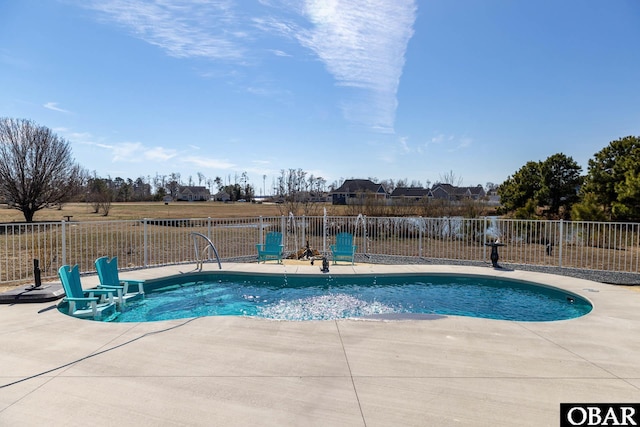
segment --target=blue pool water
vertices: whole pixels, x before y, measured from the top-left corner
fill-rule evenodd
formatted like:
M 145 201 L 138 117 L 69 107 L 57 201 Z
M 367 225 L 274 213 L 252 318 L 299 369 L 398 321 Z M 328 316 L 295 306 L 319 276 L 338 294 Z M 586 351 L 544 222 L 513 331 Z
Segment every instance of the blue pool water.
M 587 314 L 593 308 L 587 300 L 577 295 L 559 289 L 527 282 L 478 276 L 442 275 L 362 276 L 289 276 L 222 274 L 209 274 L 205 276 L 182 275 L 180 279 L 164 280 L 147 283 L 145 300 L 129 304 L 113 322 L 142 322 L 195 317 L 232 315 L 260 317 L 281 320 L 326 320 L 342 318 L 394 318 L 421 315 L 454 315 L 520 321 L 549 321 L 575 318 Z

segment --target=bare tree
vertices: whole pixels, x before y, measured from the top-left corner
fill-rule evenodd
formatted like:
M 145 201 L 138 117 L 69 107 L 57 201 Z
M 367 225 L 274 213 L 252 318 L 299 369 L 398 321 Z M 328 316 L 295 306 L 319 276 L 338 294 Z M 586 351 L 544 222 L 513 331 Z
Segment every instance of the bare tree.
M 450 171 L 444 174 L 440 175 L 440 183 L 445 184 L 449 184 L 455 186 L 461 186 L 463 182 L 463 178 L 458 176 L 451 170 Z
M 114 192 L 109 186 L 108 180 L 99 178 L 91 178 L 88 184 L 89 190 L 89 196 L 93 209 L 94 214 L 102 211 L 103 216 L 108 216 L 114 196 Z
M 312 197 L 311 190 L 325 185 L 323 178 L 307 177 L 307 173 L 301 169 L 290 169 L 286 171 L 281 170 L 276 189 L 276 196 L 284 202 L 278 206 L 281 214 L 293 213 L 295 215 L 317 215 L 320 209 L 320 204 L 316 203 Z
M 40 126 L 29 120 L 23 119 L 0 118 L 0 195 L 12 207 L 21 211 L 27 222 L 32 222 L 35 212 L 51 205 L 68 201 L 77 191 L 80 184 L 81 168 L 73 159 L 69 143 L 55 134 L 48 128 Z

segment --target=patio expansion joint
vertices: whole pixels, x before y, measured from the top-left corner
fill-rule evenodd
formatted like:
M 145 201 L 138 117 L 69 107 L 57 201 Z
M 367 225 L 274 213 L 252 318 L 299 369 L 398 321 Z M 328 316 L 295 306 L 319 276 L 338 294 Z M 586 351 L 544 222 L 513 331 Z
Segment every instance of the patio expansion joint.
M 596 368 L 604 372 L 605 372 L 613 378 L 624 382 L 629 385 L 635 389 L 640 391 L 640 387 L 637 385 L 629 381 L 629 380 L 633 378 L 624 378 L 617 375 L 606 368 L 581 355 L 561 344 L 529 328 L 524 324 L 520 322 L 519 326 L 549 343 L 565 351 L 586 362 Z
M 366 427 L 367 424 L 362 407 L 358 394 L 357 388 L 355 383 L 349 360 L 344 344 L 339 325 L 338 321 L 334 319 L 334 324 L 335 324 L 338 335 L 347 366 L 349 373 L 349 377 L 350 377 L 356 399 L 360 413 L 362 418 L 363 424 Z

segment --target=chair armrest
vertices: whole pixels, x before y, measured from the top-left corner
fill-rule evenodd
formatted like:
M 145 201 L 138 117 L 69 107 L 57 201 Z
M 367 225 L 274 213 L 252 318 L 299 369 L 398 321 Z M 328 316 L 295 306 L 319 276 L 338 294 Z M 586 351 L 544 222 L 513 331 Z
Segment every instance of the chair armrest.
M 123 287 L 118 287 L 116 288 L 94 288 L 83 291 L 89 294 L 89 297 L 93 297 L 93 295 L 102 295 L 108 299 L 109 303 L 113 303 L 114 291 L 118 299 L 122 298 Z
M 104 287 L 102 288 L 97 288 L 87 289 L 83 291 L 86 293 L 91 293 L 101 295 L 109 294 L 113 294 L 115 290 L 116 292 L 123 289 L 123 287 L 122 286 L 116 285 L 104 285 Z M 106 287 L 108 286 L 109 288 Z
M 98 287 L 99 289 L 106 290 L 111 290 L 113 291 L 118 289 L 122 289 L 125 287 L 121 285 L 105 284 L 99 284 Z M 91 289 L 90 291 L 99 290 L 97 289 Z
M 90 308 L 93 313 L 94 317 L 95 317 L 97 313 L 97 309 L 98 299 L 97 297 L 65 297 L 65 299 L 69 304 L 69 314 L 72 315 L 76 312 L 76 303 L 79 302 L 89 303 Z
M 98 298 L 96 297 L 65 297 L 65 300 L 70 301 L 86 301 L 84 302 L 98 301 Z
M 121 284 L 122 283 L 133 284 L 144 284 L 145 280 L 131 279 L 120 279 Z
M 129 285 L 130 286 L 136 286 L 137 284 L 138 289 L 138 293 L 144 294 L 144 280 L 128 279 L 121 279 L 120 282 L 125 288 L 125 293 L 127 293 Z

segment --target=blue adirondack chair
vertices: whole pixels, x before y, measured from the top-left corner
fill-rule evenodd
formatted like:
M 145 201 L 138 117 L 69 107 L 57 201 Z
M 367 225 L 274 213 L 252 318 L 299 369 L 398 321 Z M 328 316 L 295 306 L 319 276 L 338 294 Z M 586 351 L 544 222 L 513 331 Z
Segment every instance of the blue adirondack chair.
M 353 235 L 350 233 L 343 232 L 336 235 L 336 243 L 330 246 L 334 263 L 336 265 L 338 260 L 343 261 L 350 261 L 353 265 L 354 261 L 354 257 L 357 246 L 353 244 Z
M 124 305 L 129 301 L 144 298 L 144 280 L 119 279 L 117 257 L 113 257 L 110 261 L 106 256 L 95 260 L 96 269 L 99 277 L 100 283 L 99 288 L 118 290 L 117 301 L 120 306 Z
M 263 261 L 263 262 L 270 259 L 277 259 L 280 264 L 282 260 L 284 246 L 282 242 L 282 233 L 278 232 L 268 232 L 265 237 L 265 244 L 255 244 L 258 252 L 258 262 Z
M 58 274 L 63 286 L 66 296 L 64 301 L 68 302 L 69 309 L 68 314 L 76 317 L 85 318 L 93 318 L 95 321 L 110 316 L 116 313 L 116 306 L 113 296 L 114 291 L 106 289 L 94 289 L 84 290 L 81 285 L 79 270 L 77 264 L 72 268 L 68 265 L 63 265 L 58 269 Z

